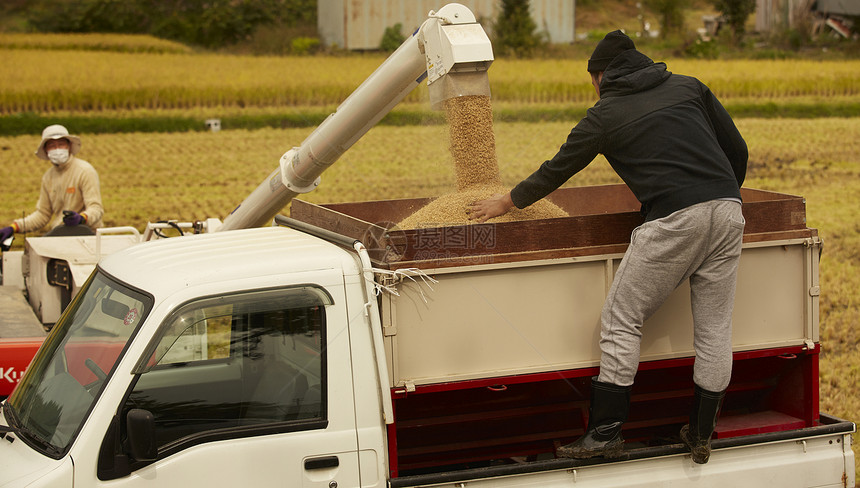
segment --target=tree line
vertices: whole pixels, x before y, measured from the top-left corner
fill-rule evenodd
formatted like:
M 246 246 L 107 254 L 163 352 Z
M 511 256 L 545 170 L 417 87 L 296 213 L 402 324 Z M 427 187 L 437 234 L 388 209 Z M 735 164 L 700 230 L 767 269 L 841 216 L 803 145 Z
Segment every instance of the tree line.
M 30 29 L 40 32 L 67 33 L 87 33 L 91 32 L 110 33 L 147 34 L 188 44 L 213 49 L 232 44 L 248 37 L 260 26 L 270 24 L 290 26 L 299 25 L 316 25 L 317 13 L 317 0 L 31 0 L 27 2 L 21 2 L 19 7 L 23 13 Z

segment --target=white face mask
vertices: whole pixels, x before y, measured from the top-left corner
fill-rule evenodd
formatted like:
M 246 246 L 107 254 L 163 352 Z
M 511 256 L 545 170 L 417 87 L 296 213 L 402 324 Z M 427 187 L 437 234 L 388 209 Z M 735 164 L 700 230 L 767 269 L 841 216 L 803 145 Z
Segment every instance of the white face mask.
M 56 148 L 58 149 L 53 149 L 47 152 L 47 155 L 50 161 L 55 165 L 61 165 L 66 163 L 69 159 L 69 149 Z

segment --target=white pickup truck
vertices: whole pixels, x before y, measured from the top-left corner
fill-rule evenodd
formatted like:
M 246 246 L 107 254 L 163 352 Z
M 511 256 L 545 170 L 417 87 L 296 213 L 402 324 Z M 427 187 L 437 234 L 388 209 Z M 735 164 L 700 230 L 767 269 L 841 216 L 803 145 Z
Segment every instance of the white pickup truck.
M 476 486 L 754 486 L 839 487 L 854 486 L 853 424 L 818 412 L 818 236 L 805 226 L 802 198 L 744 189 L 747 230 L 739 275 L 734 334 L 735 368 L 707 465 L 694 465 L 676 435 L 690 408 L 692 349 L 688 291 L 681 287 L 648 323 L 621 459 L 585 461 L 553 458 L 554 447 L 580 435 L 587 423 L 588 380 L 598 370 L 598 312 L 638 212 L 624 186 L 561 189 L 549 198 L 564 208 L 585 210 L 566 219 L 471 226 L 376 232 L 374 222 L 395 221 L 417 201 L 370 202 L 321 206 L 294 201 L 292 219 L 277 217 L 278 226 L 181 237 L 138 244 L 104 258 L 48 336 L 17 388 L 3 405 L 0 420 L 0 487 L 274 486 L 337 487 Z M 354 235 L 376 236 L 370 252 Z M 566 247 L 558 247 L 557 233 L 565 234 Z
M 209 222 L 204 234 L 141 242 L 89 237 L 53 237 L 27 243 L 25 256 L 4 269 L 4 278 L 20 274 L 40 323 L 57 322 L 46 339 L 0 341 L 0 375 L 17 385 L 0 409 L 0 488 L 70 488 L 294 486 L 309 487 L 504 487 L 711 486 L 848 487 L 854 485 L 853 423 L 819 412 L 818 234 L 806 226 L 803 198 L 743 188 L 746 224 L 734 316 L 734 367 L 708 465 L 693 464 L 677 436 L 691 409 L 693 346 L 688 287 L 681 287 L 648 322 L 620 459 L 556 460 L 555 448 L 581 435 L 586 426 L 590 376 L 597 374 L 599 312 L 633 228 L 641 222 L 638 202 L 623 185 L 558 190 L 548 198 L 571 215 L 565 218 L 399 231 L 391 226 L 428 202 L 418 199 L 318 206 L 294 200 L 290 220 L 275 215 L 296 196 L 314 189 L 322 172 L 425 78 L 434 104 L 449 97 L 485 93 L 493 50 L 473 14 L 460 4 L 450 4 L 437 11 L 301 145 L 286 152 L 277 167 L 224 222 Z M 3 353 L 22 350 L 12 375 Z M 17 326 L 19 314 L 11 314 L 4 298 L 2 316 Z M 93 259 L 74 258 L 69 249 L 92 250 Z

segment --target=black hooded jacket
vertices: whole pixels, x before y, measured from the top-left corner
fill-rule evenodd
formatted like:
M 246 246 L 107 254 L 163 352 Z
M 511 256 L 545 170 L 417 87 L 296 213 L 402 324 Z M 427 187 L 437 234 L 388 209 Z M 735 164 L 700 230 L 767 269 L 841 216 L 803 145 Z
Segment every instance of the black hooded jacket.
M 748 156 L 747 146 L 728 113 L 707 87 L 695 78 L 669 73 L 664 63 L 656 63 L 637 50 L 628 50 L 617 56 L 606 68 L 600 87 L 600 99 L 573 129 L 557 154 L 510 191 L 512 199 L 517 208 L 523 208 L 546 196 L 590 163 L 601 152 L 642 204 L 642 212 L 646 220 L 657 219 L 694 204 L 720 198 L 740 198 L 740 187 L 744 180 Z

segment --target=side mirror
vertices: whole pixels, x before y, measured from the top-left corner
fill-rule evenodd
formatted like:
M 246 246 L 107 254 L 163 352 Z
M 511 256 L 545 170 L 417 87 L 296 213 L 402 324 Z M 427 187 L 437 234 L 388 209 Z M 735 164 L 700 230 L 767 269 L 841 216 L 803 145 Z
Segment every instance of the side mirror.
M 156 446 L 155 433 L 155 422 L 154 417 L 151 412 L 141 409 L 131 409 L 126 416 L 126 423 L 129 447 L 131 457 L 136 461 L 156 461 L 158 454 L 158 450 Z

